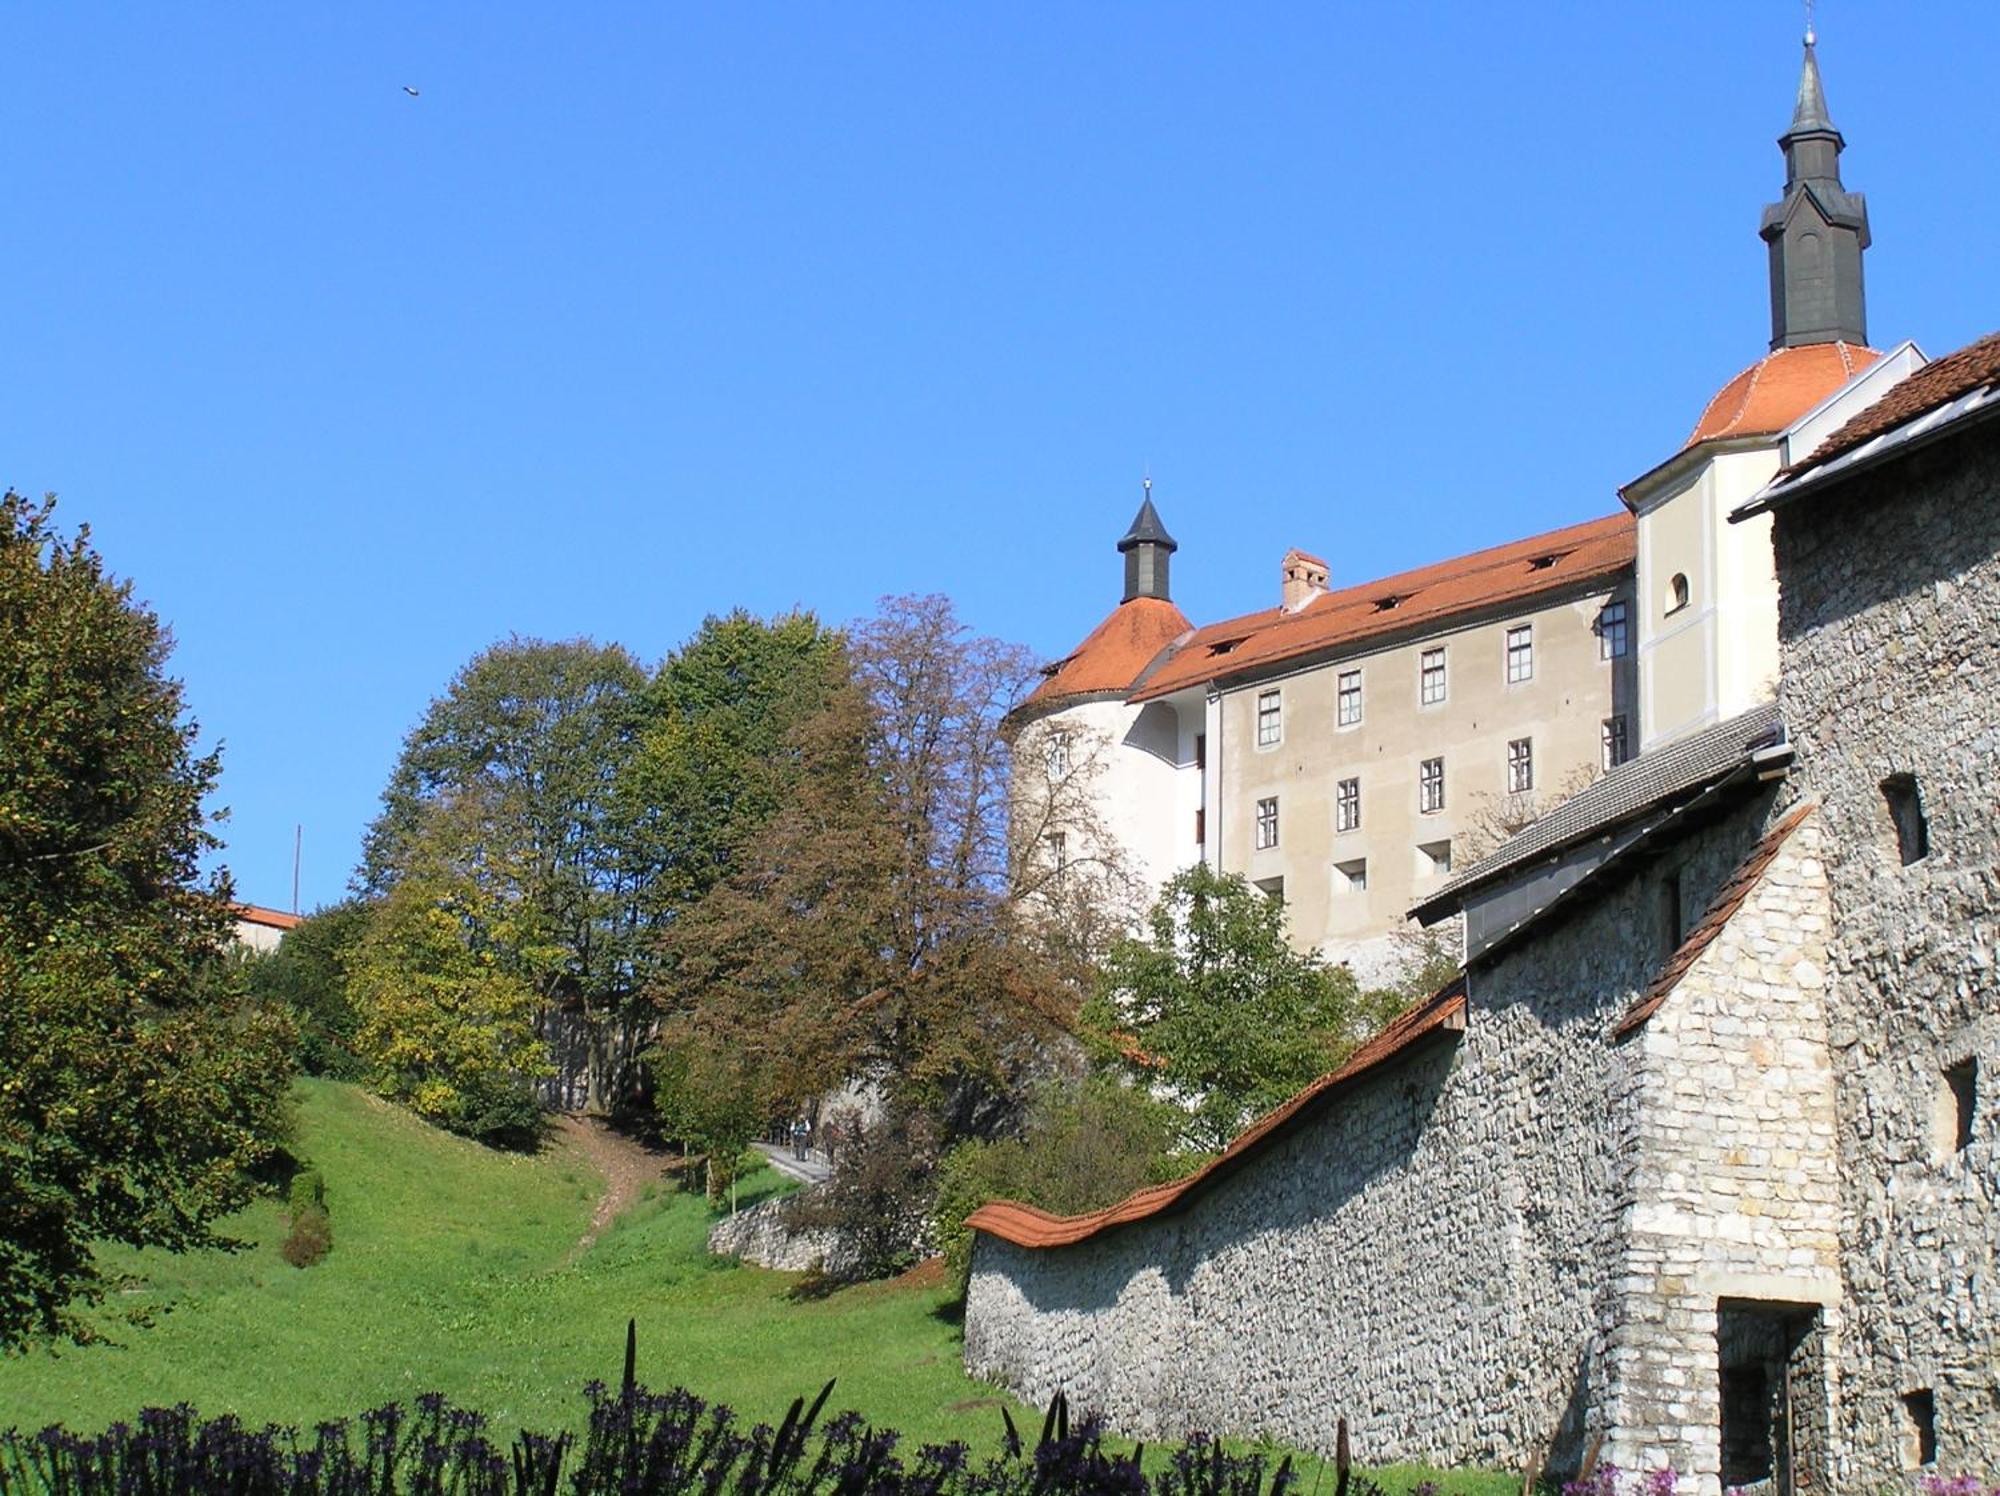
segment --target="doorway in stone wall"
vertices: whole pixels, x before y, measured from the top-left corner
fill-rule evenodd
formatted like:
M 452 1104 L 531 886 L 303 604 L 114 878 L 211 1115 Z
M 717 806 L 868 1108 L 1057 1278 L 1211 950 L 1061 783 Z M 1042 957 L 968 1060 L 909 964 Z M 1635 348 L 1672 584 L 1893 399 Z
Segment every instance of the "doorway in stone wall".
M 1721 1425 L 1721 1483 L 1724 1489 L 1743 1488 L 1790 1496 L 1826 1489 L 1820 1477 L 1828 1429 L 1821 1309 L 1814 1305 L 1725 1298 L 1718 1302 L 1717 1334 Z

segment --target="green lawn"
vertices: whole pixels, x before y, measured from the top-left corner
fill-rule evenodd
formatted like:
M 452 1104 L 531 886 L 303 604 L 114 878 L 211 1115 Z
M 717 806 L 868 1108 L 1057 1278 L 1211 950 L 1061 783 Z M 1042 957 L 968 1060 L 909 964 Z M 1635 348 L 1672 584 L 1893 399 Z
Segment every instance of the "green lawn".
M 598 1199 L 602 1177 L 582 1155 L 557 1147 L 531 1158 L 495 1153 L 438 1131 L 350 1086 L 310 1080 L 299 1085 L 298 1151 L 325 1174 L 336 1242 L 330 1258 L 301 1272 L 280 1258 L 281 1206 L 261 1201 L 231 1225 L 250 1245 L 239 1253 L 106 1252 L 107 1269 L 127 1279 L 96 1319 L 108 1342 L 0 1359 L 0 1426 L 100 1428 L 149 1404 L 192 1403 L 203 1412 L 303 1426 L 432 1390 L 486 1414 L 498 1433 L 580 1425 L 584 1382 L 619 1377 L 627 1317 L 638 1321 L 640 1379 L 657 1388 L 679 1384 L 755 1419 L 777 1419 L 791 1399 L 837 1376 L 835 1404 L 902 1431 L 908 1444 L 957 1438 L 987 1449 L 998 1443 L 1000 1394 L 962 1373 L 959 1334 L 941 1289 L 873 1284 L 804 1303 L 784 1296 L 794 1278 L 708 1257 L 704 1237 L 715 1216 L 699 1197 L 664 1188 L 632 1209 L 575 1262 L 568 1261 Z M 1444 1478 L 1453 1496 L 1495 1496 L 1520 1489 L 1518 1478 L 1471 1473 Z M 744 1206 L 782 1187 L 767 1169 L 744 1184 Z M 1385 1487 L 1405 1491 L 1432 1472 L 1403 1468 L 1381 1474 Z M 1040 1416 L 1014 1404 L 1016 1420 L 1031 1431 Z

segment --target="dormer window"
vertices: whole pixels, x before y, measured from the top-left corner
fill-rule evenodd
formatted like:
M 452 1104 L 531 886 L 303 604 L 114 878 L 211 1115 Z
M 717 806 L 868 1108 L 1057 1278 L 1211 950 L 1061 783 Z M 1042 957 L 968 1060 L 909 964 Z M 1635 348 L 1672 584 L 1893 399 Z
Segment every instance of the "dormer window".
M 1217 642 L 1209 647 L 1211 657 L 1226 655 L 1232 652 L 1243 642 L 1243 638 L 1236 638 Z
M 1553 568 L 1569 553 L 1565 552 L 1559 552 L 1532 558 L 1528 564 L 1530 571 L 1545 571 Z
M 1379 613 L 1396 610 L 1407 599 L 1405 595 L 1390 594 L 1378 599 L 1375 603 L 1374 610 Z

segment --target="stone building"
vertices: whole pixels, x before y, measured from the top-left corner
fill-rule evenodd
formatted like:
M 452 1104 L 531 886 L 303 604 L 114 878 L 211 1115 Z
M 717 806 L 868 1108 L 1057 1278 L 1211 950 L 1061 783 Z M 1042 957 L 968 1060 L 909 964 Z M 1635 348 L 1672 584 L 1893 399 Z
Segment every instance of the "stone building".
M 1674 1471 L 1690 1494 L 1764 1481 L 1781 1491 L 1871 1489 L 1922 1470 L 2000 1475 L 2000 1128 L 1992 1121 L 1990 1075 L 2000 1060 L 1999 712 L 1990 683 L 2000 665 L 2000 338 L 1928 365 L 1910 345 L 1875 356 L 1858 321 L 1865 209 L 1837 183 L 1837 150 L 1810 42 L 1787 153 L 1788 195 L 1765 219 L 1774 264 L 1773 352 L 1712 402 L 1688 448 L 1626 491 L 1636 513 L 1637 710 L 1666 718 L 1644 750 L 1415 900 L 1418 919 L 1464 921 L 1463 973 L 1190 1178 L 1074 1219 L 998 1201 L 980 1210 L 966 1321 L 967 1367 L 1042 1398 L 1057 1389 L 1149 1438 L 1217 1428 L 1327 1449 L 1343 1416 L 1363 1458 L 1571 1470 L 1594 1458 Z

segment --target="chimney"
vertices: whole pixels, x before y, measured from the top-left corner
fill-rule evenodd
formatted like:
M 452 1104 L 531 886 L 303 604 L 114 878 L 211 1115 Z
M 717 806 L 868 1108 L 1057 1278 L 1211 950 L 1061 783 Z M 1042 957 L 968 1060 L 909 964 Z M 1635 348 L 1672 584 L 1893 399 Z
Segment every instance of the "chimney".
M 1282 562 L 1282 612 L 1295 613 L 1326 592 L 1329 576 L 1327 562 L 1295 548 L 1286 553 Z

